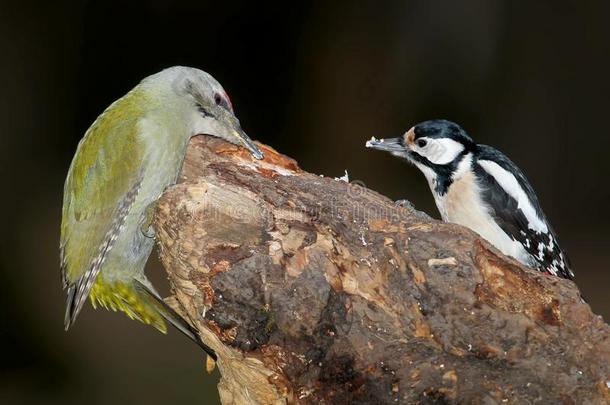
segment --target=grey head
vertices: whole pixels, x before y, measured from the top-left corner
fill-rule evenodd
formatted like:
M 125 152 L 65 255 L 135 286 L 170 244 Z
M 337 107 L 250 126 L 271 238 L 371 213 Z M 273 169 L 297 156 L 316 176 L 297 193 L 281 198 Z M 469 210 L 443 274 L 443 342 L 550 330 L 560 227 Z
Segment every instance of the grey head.
M 209 74 L 199 69 L 181 66 L 174 66 L 145 78 L 140 85 L 159 92 L 167 103 L 172 103 L 178 106 L 181 115 L 189 125 L 189 136 L 205 134 L 221 138 L 231 143 L 247 148 L 256 159 L 263 159 L 263 154 L 242 129 L 233 109 L 229 96 L 217 80 Z

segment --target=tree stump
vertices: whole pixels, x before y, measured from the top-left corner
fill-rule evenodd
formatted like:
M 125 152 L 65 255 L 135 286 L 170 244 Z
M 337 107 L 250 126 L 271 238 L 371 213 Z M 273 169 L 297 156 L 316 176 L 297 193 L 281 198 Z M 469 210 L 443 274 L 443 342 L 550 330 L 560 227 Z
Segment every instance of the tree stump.
M 384 196 L 360 186 L 302 171 L 295 161 L 261 144 L 266 159 L 257 162 L 243 149 L 207 136 L 192 139 L 179 183 L 164 194 L 158 205 L 155 222 L 160 256 L 169 276 L 179 309 L 217 354 L 222 379 L 218 386 L 223 404 L 465 403 L 470 404 L 610 404 L 610 327 L 582 301 L 573 282 L 535 272 L 504 256 L 475 233 L 460 226 L 437 221 L 413 209 L 397 206 Z

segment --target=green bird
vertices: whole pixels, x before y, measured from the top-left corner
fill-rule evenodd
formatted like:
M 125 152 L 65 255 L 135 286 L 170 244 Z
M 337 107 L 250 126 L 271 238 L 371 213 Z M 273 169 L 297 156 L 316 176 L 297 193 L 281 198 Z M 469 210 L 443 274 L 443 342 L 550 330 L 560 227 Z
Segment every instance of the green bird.
M 65 320 L 66 330 L 73 324 L 88 295 L 94 308 L 98 304 L 107 309 L 124 311 L 129 317 L 151 325 L 166 333 L 166 320 L 204 347 L 208 353 L 215 357 L 182 319 L 165 304 L 144 274 L 144 267 L 153 247 L 154 239 L 148 232 L 152 219 L 152 207 L 165 189 L 176 183 L 190 137 L 199 134 L 208 134 L 245 147 L 259 160 L 264 156 L 241 128 L 228 96 L 220 84 L 209 73 L 193 68 L 176 66 L 147 77 L 128 93 L 113 103 L 100 115 L 86 132 L 78 146 L 65 180 L 60 243 L 61 271 L 63 286 L 67 293 Z

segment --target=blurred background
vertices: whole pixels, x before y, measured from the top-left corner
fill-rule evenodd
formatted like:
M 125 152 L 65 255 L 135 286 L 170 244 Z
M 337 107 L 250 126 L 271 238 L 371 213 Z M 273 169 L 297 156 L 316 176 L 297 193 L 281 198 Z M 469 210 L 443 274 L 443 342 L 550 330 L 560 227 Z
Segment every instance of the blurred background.
M 389 155 L 364 149 L 364 142 L 371 137 L 396 137 L 417 122 L 433 118 L 447 118 L 459 122 L 477 141 L 495 146 L 511 157 L 527 174 L 571 258 L 579 286 L 597 314 L 610 317 L 609 224 L 609 164 L 610 2 L 601 1 L 443 1 L 283 2 L 282 7 L 263 2 L 197 1 L 185 2 L 155 1 L 13 2 L 2 0 L 0 4 L 0 172 L 4 186 L 0 206 L 3 214 L 0 251 L 0 403 L 207 403 L 217 403 L 216 376 L 206 375 L 200 350 L 172 330 L 167 337 L 115 313 L 92 310 L 88 303 L 70 333 L 63 332 L 64 295 L 59 283 L 58 242 L 63 182 L 78 141 L 98 114 L 147 75 L 176 64 L 199 67 L 213 74 L 227 89 L 244 128 L 251 136 L 298 160 L 303 169 L 328 176 L 340 176 L 347 168 L 351 177 L 394 199 L 408 198 L 420 209 L 439 217 L 426 182 L 419 172 Z M 150 271 L 163 281 L 162 269 L 152 262 Z

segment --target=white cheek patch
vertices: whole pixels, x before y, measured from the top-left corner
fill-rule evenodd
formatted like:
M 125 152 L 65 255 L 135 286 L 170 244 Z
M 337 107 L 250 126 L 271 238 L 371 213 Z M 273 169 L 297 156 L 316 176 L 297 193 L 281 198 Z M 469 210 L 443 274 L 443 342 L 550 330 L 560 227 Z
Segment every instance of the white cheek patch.
M 464 146 L 460 143 L 452 139 L 446 138 L 439 139 L 430 139 L 427 147 L 422 149 L 420 153 L 433 163 L 439 165 L 444 165 L 451 162 L 464 150 Z
M 548 228 L 546 223 L 539 218 L 531 202 L 513 174 L 507 171 L 495 162 L 487 160 L 479 160 L 477 163 L 498 182 L 499 185 L 513 198 L 518 202 L 518 209 L 520 209 L 528 220 L 528 228 L 540 233 L 548 233 Z

